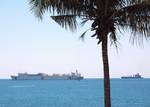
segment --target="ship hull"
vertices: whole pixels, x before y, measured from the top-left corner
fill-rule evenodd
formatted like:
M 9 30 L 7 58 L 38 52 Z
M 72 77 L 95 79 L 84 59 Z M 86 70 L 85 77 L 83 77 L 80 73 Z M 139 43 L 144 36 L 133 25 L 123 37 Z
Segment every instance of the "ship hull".
M 30 78 L 32 77 L 26 78 L 20 78 L 12 76 L 11 79 L 14 80 L 83 80 L 85 78 L 81 77 L 71 78 L 72 77 L 64 78 L 50 78 L 52 77 L 46 78 Z
M 130 77 L 121 77 L 121 79 L 144 79 L 141 77 L 142 78 Z

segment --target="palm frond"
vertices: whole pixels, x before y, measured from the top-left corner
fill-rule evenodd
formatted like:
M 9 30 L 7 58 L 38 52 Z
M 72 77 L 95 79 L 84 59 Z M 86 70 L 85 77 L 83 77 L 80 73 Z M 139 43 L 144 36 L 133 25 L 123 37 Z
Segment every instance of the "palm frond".
M 61 26 L 74 32 L 77 28 L 77 24 L 78 18 L 82 20 L 81 25 L 83 25 L 89 21 L 87 20 L 92 20 L 93 22 L 91 26 L 92 31 L 96 31 L 95 32 L 92 37 L 95 36 L 99 40 L 99 44 L 103 39 L 102 35 L 104 31 L 108 33 L 107 34 L 114 43 L 118 42 L 117 41 L 116 29 L 113 28 L 130 28 L 133 34 L 133 39 L 137 38 L 143 40 L 140 38 L 146 38 L 150 37 L 150 0 L 30 0 L 31 8 L 34 13 L 35 13 L 37 17 L 42 18 L 43 14 L 47 11 L 51 13 L 51 18 Z M 84 32 L 81 36 L 85 37 L 83 36 L 87 33 Z M 135 37 L 137 36 L 142 36 L 140 37 Z
M 131 38 L 136 41 L 142 42 L 143 40 L 143 38 L 147 38 L 150 37 L 150 2 L 146 2 L 150 0 L 128 0 L 130 4 L 129 6 L 126 6 L 121 9 L 120 12 L 116 18 L 120 19 L 118 21 L 117 19 L 117 24 L 122 27 L 125 27 L 131 29 L 132 33 L 132 34 Z
M 79 39 L 82 39 L 80 40 L 84 41 L 85 35 L 86 34 L 88 30 L 87 30 L 83 33 L 82 34 Z
M 77 25 L 76 16 L 74 15 L 62 15 L 58 16 L 51 16 L 52 19 L 61 26 L 66 29 L 70 29 L 71 31 L 75 31 L 77 29 Z
M 88 23 L 86 22 L 90 20 L 86 18 L 82 18 L 83 21 L 80 23 L 82 27 L 83 26 L 86 24 L 84 23 Z
M 75 14 L 79 16 L 82 14 L 83 15 L 84 6 L 82 4 L 81 6 L 81 1 L 83 0 L 30 0 L 31 8 L 32 11 L 34 11 L 35 15 L 40 18 L 42 17 L 44 12 L 46 11 L 50 11 L 49 12 L 54 14 L 52 15 L 64 15 L 71 14 Z

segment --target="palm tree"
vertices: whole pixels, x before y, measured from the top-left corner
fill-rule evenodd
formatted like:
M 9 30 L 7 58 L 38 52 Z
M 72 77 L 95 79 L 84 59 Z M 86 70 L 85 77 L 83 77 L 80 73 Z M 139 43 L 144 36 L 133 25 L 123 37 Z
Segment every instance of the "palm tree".
M 42 18 L 43 14 L 47 11 L 51 13 L 51 18 L 55 21 L 61 26 L 67 29 L 69 28 L 72 32 L 73 31 L 77 29 L 77 22 L 82 19 L 82 24 L 83 24 L 89 21 L 93 21 L 90 27 L 91 31 L 95 31 L 92 37 L 96 37 L 97 40 L 98 38 L 98 44 L 101 44 L 102 48 L 102 52 L 104 75 L 104 99 L 105 107 L 111 107 L 110 83 L 109 71 L 108 52 L 108 40 L 109 40 L 117 46 L 117 38 L 116 31 L 122 29 L 122 28 L 129 29 L 132 33 L 131 37 L 132 37 L 134 41 L 136 39 L 141 40 L 144 38 L 148 39 L 146 38 L 150 37 L 150 0 L 30 0 L 30 5 L 32 6 L 32 10 L 34 10 L 36 16 L 40 18 Z M 81 36 L 83 38 L 86 32 L 84 32 Z

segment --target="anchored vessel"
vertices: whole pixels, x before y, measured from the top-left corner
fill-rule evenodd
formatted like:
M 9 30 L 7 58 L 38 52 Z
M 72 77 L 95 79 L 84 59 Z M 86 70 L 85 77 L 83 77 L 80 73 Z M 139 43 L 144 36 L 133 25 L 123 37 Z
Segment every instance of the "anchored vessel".
M 50 75 L 43 73 L 34 74 L 22 73 L 18 73 L 18 76 L 11 75 L 11 79 L 14 80 L 81 80 L 85 77 L 81 76 L 80 72 L 79 74 L 77 70 L 76 69 L 76 73 L 73 73 L 73 72 L 70 74 L 61 74 L 63 75 L 56 74 Z
M 132 76 L 122 76 L 121 79 L 143 79 L 143 77 L 138 73 Z

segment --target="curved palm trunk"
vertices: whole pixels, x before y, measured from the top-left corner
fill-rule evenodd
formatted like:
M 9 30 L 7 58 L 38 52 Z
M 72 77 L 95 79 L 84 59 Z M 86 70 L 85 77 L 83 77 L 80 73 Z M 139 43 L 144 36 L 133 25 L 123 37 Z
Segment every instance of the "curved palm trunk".
M 111 107 L 111 101 L 110 88 L 110 84 L 109 69 L 108 55 L 107 40 L 107 36 L 104 36 L 104 38 L 102 42 L 102 51 L 103 65 L 104 79 L 104 95 L 105 107 Z

